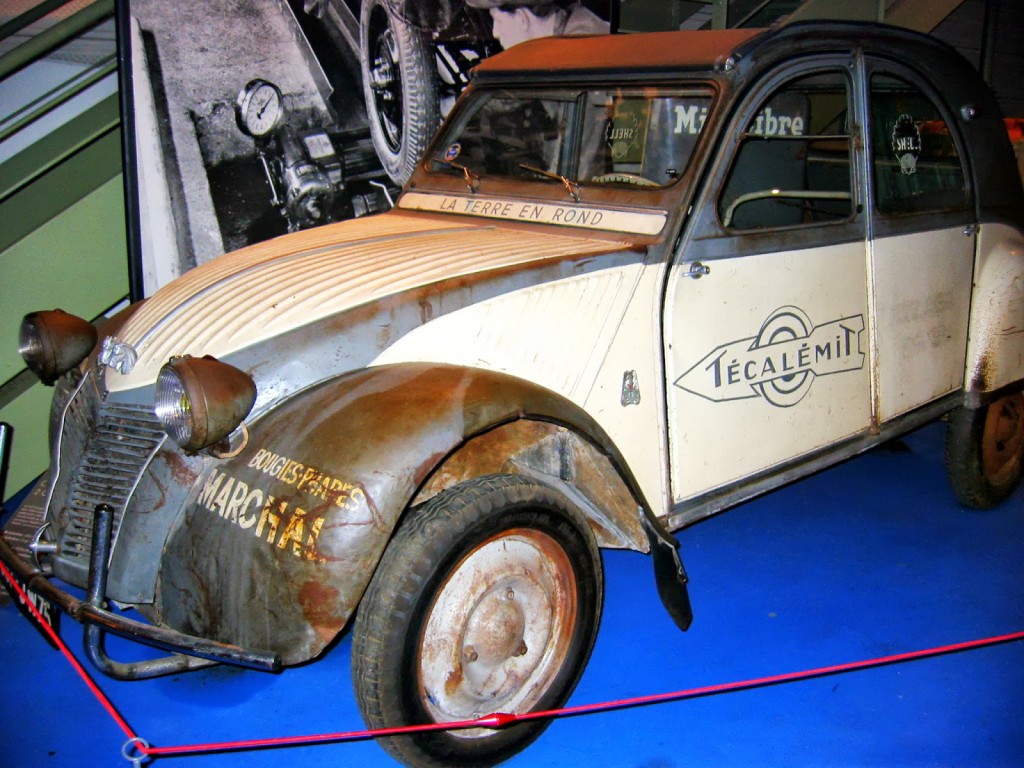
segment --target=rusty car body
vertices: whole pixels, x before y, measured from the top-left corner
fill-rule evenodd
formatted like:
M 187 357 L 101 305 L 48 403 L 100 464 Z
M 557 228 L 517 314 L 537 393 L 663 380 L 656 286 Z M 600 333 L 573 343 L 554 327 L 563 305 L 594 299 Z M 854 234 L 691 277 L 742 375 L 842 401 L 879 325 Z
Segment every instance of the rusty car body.
M 51 427 L 54 461 L 41 488 L 40 529 L 29 555 L 0 542 L 0 556 L 23 582 L 87 624 L 89 657 L 110 675 L 143 678 L 216 660 L 274 669 L 320 655 L 353 619 L 354 684 L 369 725 L 462 721 L 488 714 L 551 708 L 566 700 L 584 667 L 597 630 L 602 592 L 599 546 L 650 551 L 663 601 L 682 629 L 692 617 L 675 530 L 948 414 L 948 467 L 953 489 L 964 506 L 991 507 L 1017 487 L 1024 450 L 1024 195 L 995 98 L 958 53 L 926 37 L 877 25 L 818 23 L 779 28 L 530 41 L 485 61 L 390 212 L 301 232 L 246 248 L 199 267 L 97 328 L 55 310 L 29 315 L 21 332 L 27 364 L 55 388 Z M 545 726 L 540 719 L 506 728 L 432 732 L 387 739 L 384 747 L 409 765 L 492 765 L 526 746 Z M 106 657 L 101 638 L 110 631 L 176 651 L 167 658 L 125 664 Z M 76 600 L 59 581 L 89 590 Z

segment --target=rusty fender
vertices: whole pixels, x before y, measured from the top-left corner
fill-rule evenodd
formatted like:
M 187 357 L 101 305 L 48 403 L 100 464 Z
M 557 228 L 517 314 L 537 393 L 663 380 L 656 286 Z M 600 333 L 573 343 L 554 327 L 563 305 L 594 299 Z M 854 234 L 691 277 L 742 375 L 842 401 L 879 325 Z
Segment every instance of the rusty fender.
M 164 549 L 156 608 L 164 623 L 189 633 L 278 652 L 286 665 L 316 657 L 344 627 L 357 605 L 403 511 L 419 492 L 421 498 L 478 471 L 517 471 L 547 476 L 546 465 L 571 460 L 573 471 L 605 481 L 596 504 L 578 494 L 576 500 L 591 516 L 599 542 L 646 550 L 648 541 L 639 521 L 639 491 L 630 492 L 609 461 L 577 434 L 600 440 L 604 433 L 583 411 L 560 396 L 525 381 L 494 372 L 434 364 L 403 364 L 366 369 L 305 391 L 252 424 L 247 445 L 236 457 L 212 464 L 197 481 Z M 489 459 L 471 458 L 465 447 L 469 438 L 491 434 Z M 518 445 L 511 464 L 496 456 L 495 446 Z M 594 514 L 598 504 L 619 503 L 620 510 Z M 549 479 L 573 493 L 563 471 Z M 604 452 L 615 456 L 609 442 Z
M 972 334 L 969 340 L 965 381 L 966 405 L 971 408 L 977 408 L 1010 391 L 1020 389 L 1024 374 L 1024 242 L 1014 228 L 1000 223 L 984 223 L 979 232 L 970 325 Z

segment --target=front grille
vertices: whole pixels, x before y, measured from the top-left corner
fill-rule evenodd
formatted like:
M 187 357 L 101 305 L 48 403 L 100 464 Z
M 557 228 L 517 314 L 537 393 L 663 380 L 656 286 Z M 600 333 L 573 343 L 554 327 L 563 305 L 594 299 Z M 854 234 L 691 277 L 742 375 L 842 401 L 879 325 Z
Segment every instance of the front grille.
M 53 508 L 61 511 L 58 516 L 59 538 L 58 556 L 69 565 L 88 568 L 94 512 L 97 503 L 107 503 L 114 509 L 114 538 L 119 530 L 127 503 L 143 471 L 165 435 L 150 406 L 108 403 L 100 398 L 92 380 L 86 382 L 69 405 L 61 437 L 60 472 L 54 493 Z

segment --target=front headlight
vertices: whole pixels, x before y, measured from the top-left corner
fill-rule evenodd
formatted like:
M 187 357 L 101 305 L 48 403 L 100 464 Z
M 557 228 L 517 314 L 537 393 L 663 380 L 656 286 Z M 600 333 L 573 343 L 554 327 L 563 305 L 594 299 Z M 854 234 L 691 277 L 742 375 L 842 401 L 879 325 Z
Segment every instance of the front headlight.
M 257 392 L 252 378 L 239 369 L 211 357 L 195 358 L 185 356 L 172 359 L 161 368 L 156 385 L 155 413 L 168 435 L 186 451 L 195 452 L 220 442 L 239 426 L 254 404 Z
M 51 385 L 61 376 L 82 362 L 96 345 L 97 335 L 95 327 L 88 321 L 59 309 L 30 313 L 24 317 L 19 332 L 19 351 L 27 366 L 47 385 Z

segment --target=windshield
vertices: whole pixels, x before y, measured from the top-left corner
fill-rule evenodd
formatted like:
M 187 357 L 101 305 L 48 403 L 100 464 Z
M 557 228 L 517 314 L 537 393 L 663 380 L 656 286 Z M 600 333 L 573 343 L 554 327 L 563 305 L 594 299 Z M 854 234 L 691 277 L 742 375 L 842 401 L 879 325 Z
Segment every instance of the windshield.
M 577 187 L 604 185 L 663 187 L 671 184 L 684 173 L 713 99 L 708 91 L 650 88 L 617 88 L 481 91 L 458 113 L 437 145 L 429 165 L 430 171 L 463 175 L 472 185 L 482 179 L 500 176 L 562 183 L 573 197 Z

